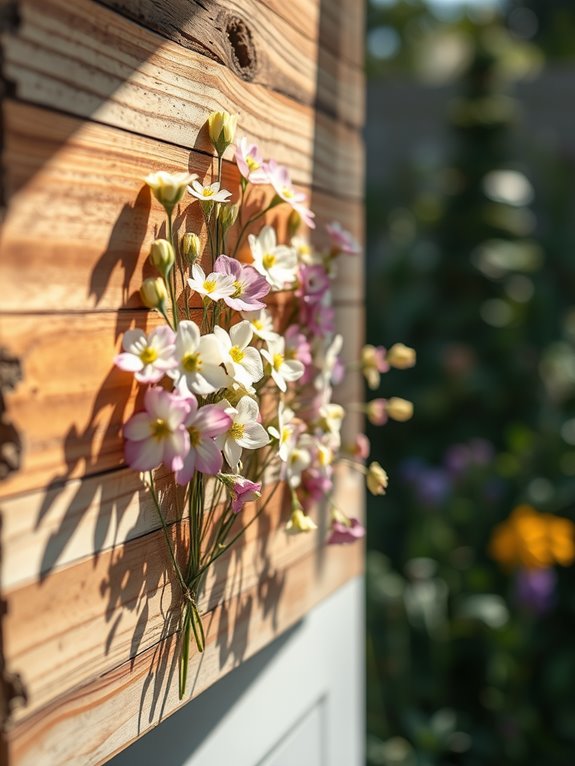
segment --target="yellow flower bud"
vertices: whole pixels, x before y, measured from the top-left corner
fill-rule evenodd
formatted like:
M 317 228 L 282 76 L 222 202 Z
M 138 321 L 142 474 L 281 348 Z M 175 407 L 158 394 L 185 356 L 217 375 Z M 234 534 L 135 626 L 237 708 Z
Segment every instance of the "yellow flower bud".
M 402 343 L 396 343 L 391 347 L 387 353 L 386 360 L 390 366 L 399 369 L 405 369 L 413 367 L 416 362 L 416 351 Z
M 210 140 L 220 157 L 234 140 L 237 123 L 237 115 L 231 115 L 225 111 L 220 112 L 212 112 L 208 118 L 208 129 Z
M 163 277 L 167 277 L 175 261 L 175 253 L 172 245 L 167 239 L 157 239 L 152 243 L 150 251 L 150 261 L 160 273 Z
M 292 209 L 292 210 L 288 218 L 287 230 L 288 232 L 288 238 L 294 237 L 297 233 L 301 224 L 301 216 L 297 211 Z
M 297 508 L 292 511 L 290 519 L 287 523 L 285 528 L 286 532 L 292 534 L 305 533 L 314 530 L 318 527 L 313 520 L 308 516 L 304 512 L 301 508 Z
M 236 204 L 232 205 L 224 205 L 219 205 L 219 211 L 218 216 L 224 230 L 226 231 L 235 224 L 239 210 L 239 205 Z
M 397 397 L 392 397 L 386 401 L 385 409 L 387 414 L 391 419 L 401 422 L 405 422 L 412 418 L 414 410 L 413 403 L 410 401 Z
M 181 173 L 169 173 L 164 170 L 149 174 L 144 180 L 151 189 L 154 196 L 164 207 L 169 215 L 174 207 L 182 198 L 187 187 L 193 180 L 197 178 L 197 174 Z
M 161 277 L 149 278 L 145 279 L 140 288 L 140 294 L 143 304 L 150 309 L 162 309 L 167 297 L 167 291 L 165 283 Z
M 378 462 L 374 461 L 368 467 L 366 478 L 367 486 L 370 492 L 374 495 L 384 495 L 389 481 L 387 473 Z
M 195 263 L 200 256 L 201 250 L 201 244 L 199 236 L 192 232 L 187 232 L 182 236 L 181 243 L 181 251 L 184 258 L 191 264 Z

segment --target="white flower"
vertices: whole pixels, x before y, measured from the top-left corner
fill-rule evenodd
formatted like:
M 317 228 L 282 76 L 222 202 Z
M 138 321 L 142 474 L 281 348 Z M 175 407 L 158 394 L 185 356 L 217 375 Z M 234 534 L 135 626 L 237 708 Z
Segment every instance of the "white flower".
M 299 263 L 305 265 L 324 265 L 322 256 L 310 244 L 307 240 L 301 237 L 295 236 L 290 241 L 290 245 L 296 252 Z
M 301 474 L 312 464 L 313 450 L 313 445 L 308 434 L 304 434 L 290 451 L 288 459 L 285 465 L 285 472 L 287 481 L 292 488 L 297 488 L 301 482 Z
M 207 185 L 203 185 L 197 180 L 193 180 L 191 186 L 187 187 L 188 192 L 193 196 L 203 202 L 228 202 L 228 199 L 232 193 L 224 189 L 220 189 L 220 184 L 217 182 Z
M 296 425 L 292 422 L 294 418 L 294 412 L 283 403 L 285 402 L 280 402 L 278 409 L 278 427 L 270 426 L 268 431 L 273 437 L 277 439 L 279 444 L 278 455 L 283 462 L 287 461 L 294 444 L 296 436 Z
M 239 401 L 236 408 L 232 407 L 226 399 L 222 400 L 215 405 L 221 409 L 232 418 L 232 423 L 228 431 L 215 439 L 217 446 L 221 449 L 228 464 L 232 470 L 236 469 L 240 461 L 243 449 L 255 450 L 269 443 L 269 438 L 263 426 L 257 422 L 259 415 L 258 403 L 248 396 L 244 396 Z
M 246 319 L 231 327 L 229 335 L 223 328 L 215 326 L 214 333 L 220 344 L 224 364 L 228 373 L 239 383 L 249 389 L 252 385 L 263 377 L 263 365 L 259 352 L 254 348 L 249 346 L 253 336 L 253 331 L 250 324 Z
M 273 321 L 269 312 L 264 309 L 241 312 L 242 318 L 249 321 L 255 336 L 265 341 L 273 341 L 280 337 L 273 329 Z
M 320 421 L 320 427 L 326 434 L 330 434 L 334 439 L 338 446 L 340 442 L 340 433 L 343 419 L 345 415 L 345 410 L 341 405 L 334 403 L 329 403 L 322 406 L 319 411 Z
M 282 289 L 286 283 L 291 284 L 295 283 L 298 263 L 296 251 L 288 246 L 277 244 L 275 230 L 270 226 L 264 226 L 257 237 L 249 235 L 249 243 L 254 261 L 253 265 L 259 273 L 263 275 L 271 286 L 276 289 Z
M 151 383 L 159 381 L 164 375 L 177 365 L 174 359 L 175 337 L 173 332 L 168 326 L 161 326 L 152 331 L 148 337 L 141 329 L 136 328 L 127 331 L 124 336 L 122 344 L 124 351 L 116 356 L 115 363 L 120 369 L 134 372 L 137 380 L 143 383 Z
M 217 391 L 231 383 L 231 379 L 220 365 L 223 361 L 221 348 L 214 334 L 200 335 L 200 330 L 194 322 L 187 320 L 183 320 L 179 324 L 176 336 L 176 356 L 178 363 L 178 368 L 169 373 L 177 381 L 178 387 L 184 394 L 190 392 L 204 396 Z
M 268 349 L 261 349 L 261 356 L 269 362 L 271 369 L 271 376 L 280 390 L 284 392 L 287 390 L 287 383 L 299 379 L 303 374 L 305 369 L 303 364 L 299 360 L 285 358 L 285 338 L 279 337 L 273 341 L 268 341 Z
M 188 279 L 188 283 L 191 289 L 203 296 L 215 301 L 219 300 L 232 295 L 236 289 L 234 282 L 234 277 L 231 275 L 213 272 L 206 277 L 205 273 L 201 267 L 197 264 L 192 264 L 192 271 L 193 278 Z
M 339 359 L 339 355 L 343 345 L 343 338 L 341 334 L 337 334 L 323 353 L 316 354 L 314 361 L 315 365 L 319 368 L 320 372 L 315 381 L 316 389 L 329 388 L 332 381 L 333 374 Z

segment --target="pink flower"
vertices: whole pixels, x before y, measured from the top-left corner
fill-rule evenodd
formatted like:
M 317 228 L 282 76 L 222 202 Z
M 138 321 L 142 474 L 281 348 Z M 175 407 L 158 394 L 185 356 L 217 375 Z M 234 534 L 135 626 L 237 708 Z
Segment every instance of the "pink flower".
M 312 364 L 312 359 L 311 346 L 305 335 L 301 331 L 300 326 L 295 324 L 289 326 L 284 334 L 285 342 L 285 355 L 286 359 L 297 360 L 301 362 L 304 366 L 308 366 Z
M 257 184 L 269 183 L 269 179 L 264 167 L 263 158 L 257 145 L 249 143 L 246 137 L 241 137 L 237 143 L 235 153 L 235 160 L 242 176 L 247 179 L 250 183 Z
M 305 206 L 306 196 L 304 193 L 296 191 L 292 183 L 288 170 L 283 166 L 278 165 L 274 160 L 270 160 L 264 167 L 267 172 L 269 180 L 277 195 L 282 200 L 290 205 L 300 216 L 306 225 L 310 228 L 315 228 L 314 218 L 316 216 Z
M 331 492 L 333 488 L 333 468 L 329 466 L 330 470 L 326 472 L 316 467 L 311 467 L 302 473 L 301 489 L 303 493 L 302 502 L 304 509 L 308 511 L 314 502 L 319 502 Z
M 172 471 L 180 471 L 184 463 L 184 458 L 190 448 L 190 439 L 184 423 L 189 412 L 189 403 L 159 387 L 151 387 L 146 392 L 144 402 L 145 411 L 134 414 L 124 426 L 125 446 L 125 455 L 127 463 L 134 469 L 140 471 L 152 470 L 163 463 Z
M 176 472 L 176 482 L 181 485 L 187 484 L 196 470 L 204 474 L 215 475 L 221 470 L 223 459 L 221 452 L 214 441 L 214 437 L 226 432 L 231 424 L 231 417 L 220 408 L 214 405 L 208 405 L 198 408 L 197 398 L 192 395 L 182 400 L 188 404 L 188 413 L 184 422 L 189 438 L 189 450 L 185 458 L 181 469 Z
M 175 335 L 169 326 L 161 326 L 152 331 L 148 337 L 141 329 L 130 329 L 125 333 L 122 343 L 124 351 L 116 356 L 114 362 L 122 370 L 134 372 L 136 380 L 142 383 L 154 383 L 159 381 L 165 373 L 177 366 L 177 362 L 174 357 L 175 345 Z
M 333 221 L 325 227 L 331 241 L 332 247 L 335 252 L 350 255 L 358 255 L 362 252 L 360 245 L 351 233 L 343 228 L 339 222 Z
M 243 509 L 245 503 L 261 497 L 261 490 L 262 486 L 261 482 L 253 482 L 237 474 L 234 478 L 233 485 L 230 489 L 232 497 L 232 512 L 237 513 Z
M 371 447 L 369 438 L 363 433 L 358 433 L 355 438 L 355 442 L 351 450 L 351 452 L 356 459 L 364 460 L 368 458 L 370 453 Z
M 348 518 L 345 523 L 335 518 L 331 522 L 329 538 L 326 540 L 327 544 L 349 544 L 364 537 L 366 531 L 357 518 Z
M 331 306 L 326 304 L 321 301 L 314 303 L 309 303 L 301 302 L 300 307 L 300 323 L 306 327 L 312 336 L 316 336 L 325 337 L 333 334 L 335 330 L 335 309 Z
M 303 265 L 299 267 L 298 278 L 298 287 L 296 291 L 296 296 L 301 298 L 308 303 L 314 303 L 320 301 L 329 289 L 330 285 L 329 277 L 322 265 Z
M 233 309 L 239 311 L 250 311 L 265 308 L 265 304 L 260 299 L 266 296 L 270 290 L 270 286 L 264 277 L 259 274 L 252 266 L 242 264 L 235 259 L 222 254 L 217 259 L 214 265 L 214 272 L 233 277 L 235 290 L 231 295 L 223 297 L 224 302 Z
M 366 406 L 366 412 L 369 422 L 374 425 L 379 426 L 384 425 L 388 419 L 388 415 L 386 409 L 386 399 L 375 399 L 368 402 Z

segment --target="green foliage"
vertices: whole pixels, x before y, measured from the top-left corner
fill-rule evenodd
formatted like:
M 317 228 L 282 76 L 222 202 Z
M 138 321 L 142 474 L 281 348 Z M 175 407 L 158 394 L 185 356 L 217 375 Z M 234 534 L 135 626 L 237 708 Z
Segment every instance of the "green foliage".
M 501 48 L 494 45 L 492 24 L 473 30 L 473 52 L 449 116 L 453 141 L 450 157 L 442 164 L 406 168 L 391 189 L 369 190 L 368 340 L 402 341 L 418 349 L 418 367 L 408 376 L 393 370 L 383 377 L 380 396 L 401 395 L 415 402 L 415 418 L 407 424 L 390 423 L 371 434 L 374 455 L 391 474 L 386 503 L 372 502 L 369 509 L 367 585 L 368 623 L 368 765 L 373 766 L 534 766 L 569 766 L 575 751 L 575 658 L 572 637 L 575 626 L 575 594 L 572 569 L 561 569 L 545 605 L 520 601 L 515 574 L 503 571 L 487 552 L 493 530 L 519 503 L 530 503 L 539 510 L 575 518 L 575 263 L 572 256 L 575 236 L 573 162 L 536 147 L 519 155 L 515 130 L 520 113 L 501 76 Z M 420 13 L 423 3 L 402 3 L 402 13 Z

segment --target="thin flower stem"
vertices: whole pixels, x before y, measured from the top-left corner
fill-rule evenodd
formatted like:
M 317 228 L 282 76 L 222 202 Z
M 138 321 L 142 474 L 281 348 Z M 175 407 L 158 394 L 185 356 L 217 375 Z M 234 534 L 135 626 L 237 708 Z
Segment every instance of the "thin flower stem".
M 266 508 L 281 484 L 277 482 L 265 502 L 258 510 L 249 522 L 227 543 L 216 553 L 211 557 L 209 561 L 200 568 L 195 577 L 200 577 L 211 565 L 216 560 L 228 550 L 246 531 L 259 517 Z
M 179 317 L 178 316 L 178 309 L 176 299 L 176 292 L 177 288 L 176 277 L 176 269 L 172 267 L 170 274 L 168 277 L 168 284 L 172 306 L 174 321 L 174 328 L 177 329 Z M 167 226 L 168 240 L 174 248 L 173 235 L 172 211 L 170 210 L 167 214 Z
M 237 252 L 240 246 L 247 229 L 251 225 L 256 221 L 263 216 L 271 209 L 280 203 L 275 201 L 275 198 L 269 203 L 270 204 L 258 213 L 247 220 L 240 230 L 233 253 L 232 252 L 232 257 L 236 257 Z
M 173 566 L 184 594 L 188 593 L 188 588 L 182 574 L 174 553 L 164 516 L 161 509 L 155 488 L 153 475 L 151 471 L 149 472 L 150 484 L 150 491 L 158 514 L 160 519 L 167 546 L 169 551 Z

